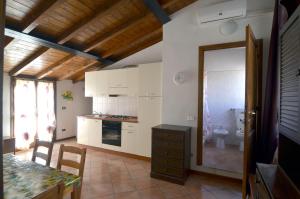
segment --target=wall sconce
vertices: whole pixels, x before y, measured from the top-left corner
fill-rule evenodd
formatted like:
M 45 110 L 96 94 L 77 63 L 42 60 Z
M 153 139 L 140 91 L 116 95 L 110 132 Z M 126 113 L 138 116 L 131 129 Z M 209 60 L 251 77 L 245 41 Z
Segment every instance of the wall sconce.
M 173 78 L 173 82 L 175 85 L 179 85 L 183 84 L 186 80 L 186 77 L 184 72 L 176 72 L 178 73 L 174 74 Z
M 238 28 L 238 24 L 234 21 L 232 20 L 230 20 L 225 22 L 221 24 L 220 24 L 219 28 L 219 32 L 223 35 L 230 35 L 236 32 Z

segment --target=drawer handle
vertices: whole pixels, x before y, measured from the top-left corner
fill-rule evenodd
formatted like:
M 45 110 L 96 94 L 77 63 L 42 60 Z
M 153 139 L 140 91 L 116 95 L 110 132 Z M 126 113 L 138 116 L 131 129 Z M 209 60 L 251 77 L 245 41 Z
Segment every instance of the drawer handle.
M 128 133 L 133 133 L 135 132 L 128 131 Z

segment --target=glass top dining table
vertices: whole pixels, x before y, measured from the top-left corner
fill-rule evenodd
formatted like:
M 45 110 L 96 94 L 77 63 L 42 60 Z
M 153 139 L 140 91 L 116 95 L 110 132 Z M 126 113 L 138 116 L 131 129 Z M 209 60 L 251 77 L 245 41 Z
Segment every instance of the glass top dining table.
M 61 171 L 59 171 L 56 169 L 38 164 L 34 162 L 22 160 L 15 156 L 11 154 L 3 154 L 3 169 L 4 191 L 4 199 L 28 199 L 33 198 L 38 195 L 47 191 L 55 185 L 62 181 L 64 182 L 65 190 L 69 187 L 80 187 L 81 180 L 79 176 L 78 176 Z

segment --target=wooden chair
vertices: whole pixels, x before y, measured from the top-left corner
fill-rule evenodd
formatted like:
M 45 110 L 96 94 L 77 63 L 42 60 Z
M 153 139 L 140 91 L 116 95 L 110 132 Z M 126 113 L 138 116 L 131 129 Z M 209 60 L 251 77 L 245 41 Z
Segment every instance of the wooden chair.
M 62 182 L 58 183 L 57 185 L 50 189 L 46 192 L 42 193 L 39 195 L 33 198 L 34 199 L 63 199 L 64 183 Z
M 35 142 L 32 158 L 32 161 L 35 162 L 37 157 L 42 159 L 46 161 L 46 166 L 50 166 L 51 159 L 53 147 L 53 142 L 41 141 L 38 139 L 36 139 Z M 37 151 L 39 147 L 44 147 L 48 149 L 47 154 L 40 152 Z
M 66 146 L 63 144 L 61 144 L 60 147 L 58 159 L 57 168 L 59 170 L 61 170 L 61 167 L 64 166 L 76 169 L 78 169 L 78 174 L 81 178 L 81 184 L 82 186 L 82 182 L 84 169 L 86 154 L 86 148 L 79 148 L 72 146 Z M 72 153 L 75 154 L 80 155 L 80 160 L 81 161 L 77 162 L 73 160 L 64 159 L 63 156 L 64 152 Z M 76 193 L 72 192 L 72 199 L 73 198 L 80 198 L 81 188 L 80 186 L 79 190 L 76 190 Z M 77 196 L 73 196 L 74 194 Z

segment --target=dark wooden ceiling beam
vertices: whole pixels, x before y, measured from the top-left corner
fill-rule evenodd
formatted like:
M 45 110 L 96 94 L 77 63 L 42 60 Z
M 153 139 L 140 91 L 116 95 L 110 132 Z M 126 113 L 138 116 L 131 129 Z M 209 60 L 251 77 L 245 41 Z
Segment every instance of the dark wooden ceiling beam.
M 71 39 L 80 32 L 87 28 L 90 24 L 98 20 L 102 17 L 106 15 L 117 7 L 118 7 L 122 0 L 114 0 L 116 1 L 110 0 L 112 1 L 108 1 L 108 2 L 105 6 L 101 8 L 93 15 L 84 19 L 83 19 L 74 26 L 65 31 L 63 35 L 58 39 L 58 43 L 61 44 L 62 44 L 70 40 Z
M 44 47 L 39 48 L 35 53 L 34 53 L 24 60 L 19 64 L 13 68 L 13 69 L 9 71 L 9 75 L 11 76 L 15 76 L 20 74 L 21 72 L 25 70 L 27 65 L 31 63 L 38 57 L 48 50 L 48 48 Z
M 167 22 L 171 21 L 170 17 L 168 15 L 163 9 L 159 3 L 158 4 L 157 0 L 143 0 L 145 5 L 147 6 L 145 7 L 149 7 L 148 8 L 156 17 L 162 24 L 169 23 Z
M 10 44 L 13 40 L 13 38 L 9 37 L 5 37 L 4 43 L 4 47 L 5 47 Z
M 38 73 L 36 76 L 37 79 L 41 79 L 57 70 L 62 67 L 64 66 L 64 64 L 71 60 L 76 56 L 73 55 L 69 55 L 63 58 L 51 65 L 47 68 Z
M 28 15 L 22 22 L 22 32 L 27 33 L 31 32 L 34 29 L 39 25 L 39 21 L 45 16 L 45 14 L 53 10 L 59 6 L 65 0 L 48 0 L 40 2 L 40 5 L 36 6 L 36 8 L 30 13 Z
M 27 41 L 31 43 L 37 44 L 48 48 L 51 48 L 69 53 L 75 55 L 91 59 L 97 60 L 105 64 L 110 64 L 114 63 L 114 61 L 107 59 L 102 58 L 101 56 L 85 52 L 63 45 L 50 41 L 27 34 L 14 30 L 10 28 L 5 28 L 5 35 L 13 38 L 22 40 Z

